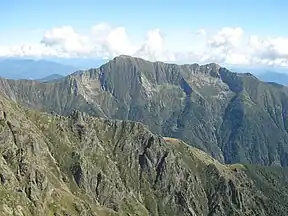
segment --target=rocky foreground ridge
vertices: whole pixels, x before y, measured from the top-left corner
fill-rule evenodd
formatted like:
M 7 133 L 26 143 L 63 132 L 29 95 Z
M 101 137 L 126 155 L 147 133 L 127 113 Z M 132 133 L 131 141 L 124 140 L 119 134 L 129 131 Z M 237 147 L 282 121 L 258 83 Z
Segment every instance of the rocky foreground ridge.
M 253 165 L 224 165 L 202 151 L 189 146 L 180 140 L 153 134 L 144 124 L 130 121 L 112 120 L 92 117 L 85 113 L 74 110 L 66 117 L 38 112 L 24 108 L 18 104 L 0 95 L 0 195 L 0 215 L 34 216 L 43 215 L 56 216 L 65 215 L 98 216 L 119 215 L 151 215 L 155 216 L 178 215 L 196 216 L 237 215 L 257 215 L 261 216 L 288 215 L 288 172 L 286 168 L 274 167 L 265 167 Z

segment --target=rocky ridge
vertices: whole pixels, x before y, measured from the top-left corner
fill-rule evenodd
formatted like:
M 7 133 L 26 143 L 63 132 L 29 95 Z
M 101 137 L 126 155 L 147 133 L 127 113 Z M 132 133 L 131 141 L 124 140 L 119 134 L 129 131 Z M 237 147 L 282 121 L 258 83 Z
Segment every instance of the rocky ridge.
M 266 216 L 275 214 L 285 216 L 288 212 L 288 176 L 286 168 L 269 168 L 260 166 L 228 165 L 223 165 L 201 150 L 194 148 L 177 139 L 155 135 L 143 124 L 131 121 L 110 120 L 103 118 L 94 118 L 85 113 L 74 110 L 66 117 L 58 115 L 52 115 L 26 109 L 4 97 L 0 96 L 0 149 L 1 153 L 0 164 L 0 191 L 2 199 L 0 201 L 0 215 L 80 215 L 84 216 L 101 215 L 156 215 L 160 216 L 169 215 L 187 215 L 191 216 L 208 215 L 257 215 Z

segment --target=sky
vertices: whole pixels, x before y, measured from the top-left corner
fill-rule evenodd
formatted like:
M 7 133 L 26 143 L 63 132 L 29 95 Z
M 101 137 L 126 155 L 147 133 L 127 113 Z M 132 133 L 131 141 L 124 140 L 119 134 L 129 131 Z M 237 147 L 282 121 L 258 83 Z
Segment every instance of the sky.
M 240 1 L 226 0 L 209 0 L 149 1 L 135 1 L 130 0 L 112 1 L 83 0 L 79 1 L 57 0 L 1 0 L 0 5 L 0 57 L 17 57 L 46 58 L 51 57 L 72 58 L 109 59 L 122 54 L 135 56 L 154 61 L 161 61 L 183 63 L 206 63 L 215 62 L 220 64 L 245 66 L 250 65 L 277 66 L 288 67 L 288 30 L 287 25 L 288 15 L 287 11 L 288 1 L 284 0 L 244 0 Z

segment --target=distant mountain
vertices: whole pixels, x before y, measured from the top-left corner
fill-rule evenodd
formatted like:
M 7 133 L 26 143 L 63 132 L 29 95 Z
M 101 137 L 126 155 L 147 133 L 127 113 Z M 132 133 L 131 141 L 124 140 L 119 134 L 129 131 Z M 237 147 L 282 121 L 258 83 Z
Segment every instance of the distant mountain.
M 275 72 L 273 71 L 269 71 L 262 73 L 256 76 L 261 80 L 267 82 L 273 82 L 278 83 L 284 85 L 288 85 L 288 74 Z
M 256 76 L 256 77 L 262 81 L 267 82 L 272 82 L 284 85 L 288 85 L 288 69 L 286 68 L 274 68 L 270 67 L 264 68 L 257 68 L 253 67 L 255 68 L 231 68 L 231 70 L 236 72 L 243 73 L 249 72 Z
M 51 75 L 50 75 L 41 79 L 37 79 L 37 81 L 44 82 L 49 82 L 57 80 L 62 79 L 64 76 L 57 74 L 53 74 Z
M 1 59 L 0 62 L 0 77 L 2 77 L 10 79 L 41 79 L 52 74 L 67 75 L 74 72 L 78 70 L 79 68 L 72 66 L 59 63 L 51 61 L 44 60 L 22 59 L 16 59 L 10 58 L 12 59 Z
M 95 68 L 99 67 L 103 64 L 107 63 L 108 61 L 109 60 L 105 60 L 97 58 L 64 58 L 50 57 L 48 58 L 44 58 L 47 60 L 59 63 L 61 64 L 75 66 L 73 67 L 84 69 Z
M 236 67 L 230 66 L 226 68 L 229 68 L 231 71 L 241 73 L 245 73 L 249 72 L 255 75 L 259 75 L 265 73 L 284 73 L 284 74 L 288 73 L 288 68 L 284 67 L 274 67 L 270 66 L 264 67 Z

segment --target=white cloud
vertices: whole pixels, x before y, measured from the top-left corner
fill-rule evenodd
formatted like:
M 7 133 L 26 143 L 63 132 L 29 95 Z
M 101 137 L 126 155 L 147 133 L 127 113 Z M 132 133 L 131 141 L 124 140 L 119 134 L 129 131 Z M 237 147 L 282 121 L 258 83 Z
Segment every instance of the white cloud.
M 221 29 L 218 33 L 211 37 L 211 38 L 208 42 L 208 44 L 212 47 L 218 48 L 224 46 L 230 48 L 237 48 L 240 44 L 241 43 L 244 32 L 243 31 L 240 27 L 232 28 L 224 27 L 226 28 Z
M 125 28 L 120 26 L 114 28 L 107 24 L 103 23 L 92 27 L 90 33 L 87 35 L 82 35 L 76 32 L 72 27 L 68 26 L 57 28 L 50 30 L 45 33 L 41 42 L 47 46 L 53 48 L 58 51 L 66 53 L 74 57 L 94 57 L 107 58 L 116 56 L 122 54 L 133 54 L 135 51 L 135 47 L 132 46 L 129 39 Z
M 111 53 L 112 56 L 114 56 L 122 54 L 126 54 L 130 55 L 134 53 L 136 51 L 136 47 L 135 47 L 131 44 L 130 40 L 127 35 L 126 30 L 124 27 L 116 27 L 116 28 L 111 30 L 107 36 L 107 37 L 104 43 L 107 47 L 108 50 L 107 51 Z
M 190 58 L 188 58 L 191 61 L 197 62 L 202 64 L 207 63 L 214 62 L 222 64 L 249 64 L 249 58 L 246 57 L 245 52 L 242 47 L 243 41 L 244 31 L 240 27 L 232 28 L 225 27 L 221 29 L 217 32 L 213 34 L 208 34 L 207 30 L 201 29 L 196 32 L 199 36 L 202 36 L 206 40 L 205 44 L 202 48 L 201 52 L 195 52 L 191 51 L 189 54 Z M 186 57 L 187 58 L 187 54 Z
M 288 38 L 279 37 L 275 38 L 265 38 L 267 39 L 260 38 L 257 36 L 254 35 L 250 36 L 250 44 L 256 54 L 257 54 L 261 57 L 274 59 L 281 58 L 288 58 Z
M 147 59 L 154 61 L 174 61 L 175 59 L 173 54 L 168 51 L 165 47 L 165 43 L 164 38 L 161 33 L 159 29 L 156 29 L 149 31 L 146 36 L 146 39 L 142 46 L 134 54 L 134 55 Z
M 274 66 L 287 66 L 288 64 L 288 38 L 281 37 L 271 38 L 260 38 L 259 36 L 251 35 L 249 39 L 249 46 L 251 49 L 252 55 L 254 59 L 254 61 L 259 63 L 260 64 L 266 64 Z
M 207 35 L 207 33 L 205 29 L 198 29 L 196 32 L 197 35 L 206 37 Z
M 145 40 L 142 43 L 134 44 L 123 26 L 112 26 L 106 23 L 101 23 L 91 27 L 88 33 L 83 33 L 79 32 L 70 26 L 64 26 L 51 29 L 46 31 L 39 43 L 29 44 L 23 44 L 11 46 L 0 45 L 0 56 L 34 56 L 41 57 L 50 56 L 67 57 L 110 58 L 123 54 L 141 57 L 153 61 L 171 61 L 185 63 L 192 63 L 197 62 L 202 64 L 204 63 L 215 62 L 221 64 L 235 64 L 242 65 L 246 64 L 259 65 L 288 66 L 288 38 L 282 37 L 268 38 L 252 35 L 245 35 L 243 29 L 239 27 L 230 28 L 226 27 L 221 29 L 217 32 L 212 33 L 204 29 L 200 29 L 196 31 L 197 37 L 188 37 L 186 33 L 181 36 L 181 32 L 177 33 L 184 40 L 180 41 L 182 48 L 177 49 L 177 41 L 172 44 L 168 44 L 160 29 L 153 29 L 147 32 Z M 169 39 L 169 32 L 165 33 Z M 183 45 L 187 44 L 187 48 Z
M 93 35 L 94 36 L 98 39 L 103 40 L 105 40 L 106 37 L 113 28 L 108 24 L 106 23 L 101 23 L 96 25 L 91 28 L 91 31 Z
M 70 55 L 76 55 L 76 56 L 84 54 L 84 55 L 90 52 L 92 47 L 89 45 L 91 45 L 88 37 L 87 36 L 83 36 L 77 33 L 72 27 L 68 26 L 63 26 L 63 27 L 51 29 L 45 33 L 41 41 L 41 43 L 49 47 L 53 48 L 59 52 L 62 52 L 66 53 Z
M 0 57 L 25 57 L 42 57 L 51 56 L 68 57 L 68 54 L 66 53 L 62 53 L 48 47 L 43 46 L 45 45 L 39 44 L 21 44 L 23 45 L 5 46 L 0 46 Z
M 233 53 L 231 54 L 226 56 L 225 61 L 225 63 L 232 65 L 249 65 L 251 63 L 249 57 L 247 55 L 235 53 Z

